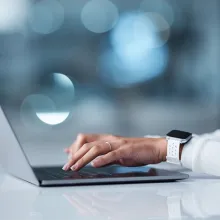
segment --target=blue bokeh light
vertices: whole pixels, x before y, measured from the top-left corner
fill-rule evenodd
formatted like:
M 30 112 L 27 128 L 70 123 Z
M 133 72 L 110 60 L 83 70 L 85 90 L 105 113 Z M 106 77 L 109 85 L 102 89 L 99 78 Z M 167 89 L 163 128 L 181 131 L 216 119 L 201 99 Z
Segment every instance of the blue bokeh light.
M 167 45 L 159 46 L 157 45 L 162 45 L 162 40 L 158 34 L 157 28 L 154 24 L 148 17 L 141 13 L 129 13 L 122 16 L 118 24 L 113 31 L 111 35 L 111 41 L 113 49 L 106 52 L 101 56 L 100 61 L 100 69 L 101 75 L 104 82 L 112 86 L 121 87 L 128 87 L 134 84 L 140 83 L 151 79 L 163 73 L 167 65 L 169 56 L 168 49 Z
M 168 22 L 170 26 L 174 23 L 175 19 L 174 11 L 172 6 L 168 1 L 164 0 L 155 0 L 151 1 L 147 0 L 143 0 L 140 5 L 140 10 L 143 12 L 155 12 L 163 16 L 167 22 Z
M 92 32 L 97 33 L 102 33 L 106 32 L 110 30 L 114 27 L 118 20 L 119 15 L 118 10 L 118 9 L 115 4 L 108 0 L 89 0 L 85 5 L 82 10 L 81 14 L 81 18 L 82 22 L 87 29 Z
M 29 24 L 33 31 L 40 34 L 48 34 L 52 33 L 56 31 L 60 28 L 64 21 L 64 9 L 63 7 L 58 1 L 54 0 L 46 0 L 44 1 L 40 1 L 32 5 L 31 8 L 29 18 Z

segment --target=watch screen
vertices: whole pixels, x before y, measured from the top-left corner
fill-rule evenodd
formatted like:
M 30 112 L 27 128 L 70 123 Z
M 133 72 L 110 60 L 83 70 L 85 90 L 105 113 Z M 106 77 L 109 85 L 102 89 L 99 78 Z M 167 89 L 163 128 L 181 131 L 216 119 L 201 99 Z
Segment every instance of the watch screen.
M 173 130 L 167 134 L 167 136 L 180 139 L 186 139 L 190 137 L 191 135 L 192 137 L 192 134 L 188 132 L 185 132 L 177 130 Z

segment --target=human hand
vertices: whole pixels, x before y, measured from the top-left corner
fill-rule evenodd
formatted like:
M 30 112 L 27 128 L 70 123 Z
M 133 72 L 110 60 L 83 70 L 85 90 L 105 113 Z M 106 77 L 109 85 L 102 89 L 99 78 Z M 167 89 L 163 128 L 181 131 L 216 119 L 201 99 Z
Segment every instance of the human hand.
M 77 171 L 79 170 L 91 162 L 92 162 L 92 166 L 96 168 L 112 164 L 118 164 L 124 166 L 141 166 L 149 164 L 156 164 L 165 161 L 166 155 L 166 147 L 167 143 L 165 138 L 131 138 L 116 136 L 105 134 L 80 134 L 70 148 L 66 149 L 65 152 L 69 154 L 69 160 L 62 169 L 67 170 L 71 169 Z

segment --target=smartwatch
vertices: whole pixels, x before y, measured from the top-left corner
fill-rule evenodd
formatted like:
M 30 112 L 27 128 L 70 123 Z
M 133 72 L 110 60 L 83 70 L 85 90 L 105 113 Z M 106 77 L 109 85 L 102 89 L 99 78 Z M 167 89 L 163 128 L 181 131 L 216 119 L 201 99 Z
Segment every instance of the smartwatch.
M 180 149 L 181 145 L 187 143 L 192 137 L 192 133 L 177 130 L 173 130 L 169 132 L 166 137 L 167 141 L 167 156 L 166 158 L 168 163 L 177 164 L 177 165 L 181 165 L 180 156 Z

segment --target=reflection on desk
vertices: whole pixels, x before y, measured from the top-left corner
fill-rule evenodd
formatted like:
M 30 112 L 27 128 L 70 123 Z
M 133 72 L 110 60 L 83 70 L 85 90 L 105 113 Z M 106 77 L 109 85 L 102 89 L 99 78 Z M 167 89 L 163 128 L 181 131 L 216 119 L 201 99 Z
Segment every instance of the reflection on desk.
M 18 220 L 33 219 L 39 220 L 74 219 L 119 219 L 117 220 L 126 219 L 193 219 L 197 218 L 212 219 L 220 219 L 220 211 L 219 207 L 220 201 L 220 179 L 189 180 L 182 182 L 171 183 L 120 185 L 88 186 L 76 187 L 46 188 L 39 188 L 5 175 L 0 187 L 0 219 L 8 220 L 14 219 Z

